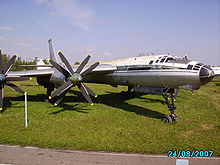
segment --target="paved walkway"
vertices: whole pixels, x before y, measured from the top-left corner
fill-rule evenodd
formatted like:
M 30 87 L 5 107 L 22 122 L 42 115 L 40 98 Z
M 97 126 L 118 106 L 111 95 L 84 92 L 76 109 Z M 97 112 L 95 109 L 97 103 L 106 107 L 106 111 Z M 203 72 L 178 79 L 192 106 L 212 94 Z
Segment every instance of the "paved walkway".
M 165 156 L 161 155 L 155 155 L 135 154 L 117 153 L 95 152 L 89 152 L 70 150 L 45 149 L 33 147 L 10 146 L 6 145 L 0 145 L 0 165 L 96 165 L 154 165 L 211 165 L 220 165 L 220 158 L 189 158 L 185 159 L 169 158 Z M 185 163 L 180 161 L 185 161 Z M 186 162 L 188 159 L 188 163 Z

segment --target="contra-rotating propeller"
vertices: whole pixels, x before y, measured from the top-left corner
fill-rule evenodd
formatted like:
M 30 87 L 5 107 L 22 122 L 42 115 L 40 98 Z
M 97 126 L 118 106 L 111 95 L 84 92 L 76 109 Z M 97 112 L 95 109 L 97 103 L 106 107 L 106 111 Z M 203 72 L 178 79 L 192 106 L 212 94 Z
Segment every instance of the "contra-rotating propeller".
M 82 83 L 83 79 L 83 77 L 93 71 L 93 70 L 101 63 L 97 62 L 93 64 L 88 68 L 84 71 L 82 73 L 83 68 L 85 67 L 89 60 L 91 56 L 92 55 L 89 55 L 87 56 L 76 70 L 75 73 L 73 70 L 71 66 L 63 54 L 59 51 L 58 53 L 62 61 L 65 65 L 67 69 L 66 69 L 58 64 L 54 61 L 53 60 L 49 60 L 50 63 L 60 72 L 64 75 L 66 79 L 66 83 L 59 87 L 49 98 L 50 99 L 51 99 L 56 96 L 59 95 L 54 105 L 58 105 L 63 98 L 64 98 L 65 94 L 69 91 L 71 87 L 76 86 L 79 88 L 82 94 L 88 102 L 92 104 L 92 99 L 91 101 L 90 95 L 97 97 L 97 95 L 88 87 L 84 84 Z
M 15 55 L 10 59 L 6 65 L 6 66 L 3 70 L 2 57 L 1 48 L 0 50 L 0 111 L 2 111 L 3 107 L 3 100 L 4 98 L 3 93 L 3 89 L 5 85 L 6 85 L 16 91 L 22 94 L 26 93 L 25 92 L 17 86 L 14 84 L 10 82 L 13 81 L 20 81 L 29 80 L 29 78 L 27 77 L 15 77 L 11 76 L 11 77 L 7 75 L 13 64 L 14 63 L 17 56 L 18 55 Z

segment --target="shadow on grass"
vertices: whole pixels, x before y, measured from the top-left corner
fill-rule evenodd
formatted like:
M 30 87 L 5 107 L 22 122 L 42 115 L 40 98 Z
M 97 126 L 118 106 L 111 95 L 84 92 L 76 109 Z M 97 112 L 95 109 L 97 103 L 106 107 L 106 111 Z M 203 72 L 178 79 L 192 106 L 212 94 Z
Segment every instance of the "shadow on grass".
M 165 115 L 161 113 L 150 109 L 135 105 L 129 104 L 125 101 L 129 99 L 125 99 L 121 98 L 119 93 L 106 93 L 108 94 L 103 94 L 98 96 L 95 100 L 94 102 L 103 104 L 116 108 L 124 110 L 129 112 L 133 112 L 139 115 L 145 116 L 147 117 L 160 119 Z M 85 100 L 81 93 L 78 91 L 74 91 L 72 90 L 69 92 L 77 96 L 65 96 L 63 100 L 59 105 L 62 109 L 51 113 L 49 114 L 57 114 L 66 111 L 76 111 L 82 113 L 88 113 L 86 108 L 84 107 L 90 107 L 88 106 L 80 106 L 79 104 L 73 105 L 66 104 L 64 103 L 71 102 L 85 102 Z M 41 94 L 37 94 L 39 95 L 28 95 L 28 101 L 30 101 L 41 102 L 43 99 L 45 95 Z M 143 98 L 139 96 L 140 99 L 150 102 L 160 102 L 161 104 L 165 104 L 165 101 L 159 99 Z M 23 101 L 24 99 L 23 95 L 18 97 L 10 97 L 9 101 L 10 100 L 17 101 Z M 5 107 L 9 107 L 12 105 L 7 103 Z
M 12 105 L 12 104 L 9 98 L 5 97 L 3 101 L 3 110 L 2 108 L 1 113 L 3 113 L 6 109 L 11 107 Z
M 142 97 L 139 96 L 138 98 L 142 100 L 144 101 L 142 102 L 147 102 L 154 103 L 158 102 L 164 105 L 166 104 L 165 100 L 158 99 L 154 99 L 150 98 Z
M 120 109 L 127 111 L 136 113 L 136 114 L 148 117 L 153 118 L 161 119 L 165 114 L 162 114 L 162 113 L 139 106 L 130 104 L 129 104 L 125 101 L 129 99 L 124 99 L 120 97 L 120 93 L 106 93 L 108 94 L 103 94 L 98 96 L 95 100 L 96 103 L 106 104 L 105 105 Z M 80 100 L 84 100 L 80 92 L 76 91 L 72 91 L 70 92 L 76 95 L 77 95 L 78 100 L 80 97 Z M 147 99 L 147 100 L 155 102 L 159 102 L 158 101 L 164 104 L 166 102 L 158 99 Z M 68 96 L 71 98 L 67 98 L 68 100 L 74 97 L 75 96 Z M 63 100 L 66 101 L 66 100 L 67 99 Z M 146 98 L 141 98 L 144 99 Z
M 5 97 L 4 99 L 3 108 L 2 112 L 3 112 L 8 108 L 12 107 L 14 104 L 13 105 L 11 101 L 24 101 L 24 95 L 21 96 L 17 96 Z M 46 95 L 40 94 L 36 95 L 28 95 L 28 101 L 42 102 L 42 98 L 46 97 L 44 96 Z
M 87 106 L 83 106 L 78 104 L 74 105 L 70 105 L 63 103 L 66 102 L 79 102 L 76 97 L 75 101 L 72 101 L 72 95 L 70 98 L 66 97 L 65 98 L 64 102 L 61 102 L 59 106 L 60 107 L 63 109 L 50 113 L 51 114 L 57 114 L 61 112 L 68 111 L 76 111 L 82 113 L 89 113 L 85 111 Z M 19 96 L 15 97 L 6 97 L 4 100 L 4 108 L 2 112 L 4 112 L 6 109 L 11 107 L 12 105 L 11 101 L 24 101 L 24 96 Z M 27 96 L 28 102 L 32 101 L 36 102 L 40 102 L 44 101 L 45 97 L 45 95 L 43 94 L 38 94 L 36 95 L 29 95 Z M 54 100 L 50 101 L 51 104 L 54 104 Z M 50 105 L 52 106 L 54 105 Z
M 62 107 L 62 109 L 51 113 L 49 114 L 56 114 L 67 111 L 76 111 L 82 113 L 89 113 L 84 110 L 89 110 L 87 109 L 83 108 L 87 106 L 79 106 L 79 104 L 74 105 L 70 105 L 62 103 L 61 103 L 59 107 Z

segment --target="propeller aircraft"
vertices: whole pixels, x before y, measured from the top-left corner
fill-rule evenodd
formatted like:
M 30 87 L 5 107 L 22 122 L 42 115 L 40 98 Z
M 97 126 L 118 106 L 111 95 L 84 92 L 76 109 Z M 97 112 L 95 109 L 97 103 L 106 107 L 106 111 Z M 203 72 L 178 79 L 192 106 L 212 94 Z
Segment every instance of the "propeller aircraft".
M 61 51 L 57 52 L 62 62 L 61 64 L 58 60 L 58 56 L 54 53 L 51 39 L 48 41 L 49 45 L 50 59 L 49 61 L 53 67 L 49 69 L 32 70 L 13 72 L 9 72 L 7 76 L 32 77 L 36 77 L 38 84 L 43 85 L 47 90 L 46 99 L 56 99 L 54 105 L 58 105 L 72 87 L 77 86 L 80 90 L 82 94 L 89 103 L 92 104 L 92 100 L 90 96 L 96 97 L 96 94 L 88 87 L 83 83 L 91 83 L 108 84 L 114 87 L 121 85 L 129 87 L 127 91 L 122 91 L 121 94 L 124 97 L 132 97 L 137 92 L 157 94 L 162 94 L 165 100 L 171 114 L 163 117 L 163 121 L 169 123 L 179 119 L 175 113 L 176 108 L 174 104 L 175 93 L 175 89 L 183 88 L 184 89 L 196 90 L 210 81 L 211 81 L 214 76 L 213 70 L 208 66 L 196 61 L 190 61 L 186 58 L 182 58 L 167 54 L 168 55 L 148 55 L 109 61 L 105 61 L 88 64 L 91 55 L 89 55 L 84 59 L 80 65 L 71 66 L 70 64 Z M 58 87 L 56 91 L 52 93 L 55 87 Z

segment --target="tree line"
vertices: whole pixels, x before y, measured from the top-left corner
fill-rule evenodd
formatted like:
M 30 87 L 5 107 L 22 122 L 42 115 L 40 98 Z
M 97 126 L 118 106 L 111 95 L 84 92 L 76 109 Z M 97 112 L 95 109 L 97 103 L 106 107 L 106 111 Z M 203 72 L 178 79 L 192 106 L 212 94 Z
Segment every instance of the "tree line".
M 17 57 L 11 69 L 9 70 L 11 71 L 15 71 L 28 70 L 32 70 L 37 68 L 34 66 L 32 66 L 26 67 L 20 65 L 36 65 L 36 61 L 35 60 L 31 62 L 26 61 L 21 59 L 21 57 Z M 11 58 L 11 56 L 6 54 L 3 54 L 2 57 L 2 63 L 4 69 L 6 65 Z

